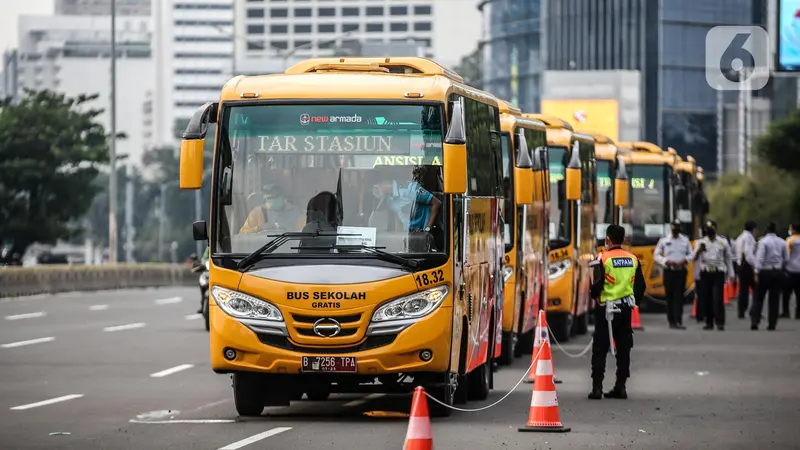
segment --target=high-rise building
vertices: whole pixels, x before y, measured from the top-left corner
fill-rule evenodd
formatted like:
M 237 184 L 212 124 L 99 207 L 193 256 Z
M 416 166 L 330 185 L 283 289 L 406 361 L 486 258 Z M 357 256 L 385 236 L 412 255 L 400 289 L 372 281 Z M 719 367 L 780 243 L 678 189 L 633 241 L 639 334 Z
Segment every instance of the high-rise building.
M 643 117 L 641 135 L 644 140 L 676 148 L 680 154 L 692 154 L 708 172 L 714 172 L 716 165 L 718 92 L 708 85 L 705 76 L 705 37 L 710 28 L 720 25 L 761 25 L 765 23 L 764 13 L 766 0 L 685 0 L 663 1 L 637 0 L 542 0 L 545 20 L 546 64 L 548 70 L 577 71 L 618 70 L 634 70 L 640 72 Z M 723 102 L 735 101 L 736 94 L 726 93 Z M 755 95 L 765 95 L 766 91 Z
M 542 68 L 540 46 L 540 0 L 483 0 L 478 5 L 478 9 L 484 13 L 485 33 L 483 44 L 483 88 L 517 105 L 525 111 L 538 111 L 540 104 L 541 76 Z
M 422 55 L 435 59 L 442 64 L 451 68 L 459 62 L 462 56 L 473 50 L 480 36 L 480 15 L 474 8 L 466 6 L 459 1 L 445 0 L 329 0 L 312 2 L 308 0 L 248 0 L 237 3 L 237 34 L 243 37 L 244 42 L 237 42 L 237 59 L 265 58 L 281 63 L 274 70 L 280 70 L 298 60 L 318 56 L 334 56 L 338 49 L 360 47 L 375 48 L 381 44 L 411 44 L 423 48 Z
M 154 45 L 155 79 L 154 91 L 148 95 L 149 106 L 143 107 L 141 97 L 138 106 L 139 110 L 150 109 L 146 132 L 149 136 L 147 144 L 151 146 L 172 145 L 176 143 L 194 111 L 205 102 L 218 99 L 221 88 L 235 73 L 234 48 L 234 0 L 158 0 L 153 3 L 154 12 L 153 17 L 155 30 Z
M 111 0 L 55 0 L 55 15 L 110 15 L 111 5 Z M 149 16 L 151 12 L 151 0 L 119 0 L 115 0 L 115 4 L 116 14 L 120 15 L 143 16 Z M 158 0 L 152 0 L 154 2 L 160 1 Z
M 98 94 L 89 106 L 103 110 L 98 119 L 107 129 L 110 125 L 110 99 L 111 95 L 110 60 L 111 23 L 110 16 L 20 16 L 18 20 L 19 49 L 5 54 L 3 76 L 7 94 L 19 98 L 25 88 L 36 90 L 49 90 L 72 96 Z M 134 164 L 139 162 L 143 151 L 141 103 L 146 91 L 152 89 L 153 82 L 151 52 L 151 22 L 149 17 L 117 17 L 117 87 L 116 94 L 117 132 L 125 133 L 128 138 L 118 140 L 117 151 L 121 154 L 126 154 Z

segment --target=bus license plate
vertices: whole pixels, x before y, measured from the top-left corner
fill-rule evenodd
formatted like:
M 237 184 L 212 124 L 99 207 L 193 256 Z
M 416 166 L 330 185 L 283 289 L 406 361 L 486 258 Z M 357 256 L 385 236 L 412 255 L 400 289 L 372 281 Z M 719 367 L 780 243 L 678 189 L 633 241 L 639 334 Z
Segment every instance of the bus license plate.
M 343 372 L 348 373 L 357 371 L 356 359 L 355 357 L 339 356 L 334 357 L 330 356 L 302 356 L 302 372 Z

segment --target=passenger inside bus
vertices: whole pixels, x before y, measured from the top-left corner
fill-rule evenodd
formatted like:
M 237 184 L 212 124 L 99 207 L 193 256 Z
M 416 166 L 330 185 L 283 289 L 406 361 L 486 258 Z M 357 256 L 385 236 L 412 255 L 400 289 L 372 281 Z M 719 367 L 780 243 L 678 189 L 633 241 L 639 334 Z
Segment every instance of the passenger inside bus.
M 301 232 L 312 233 L 317 232 L 335 234 L 340 223 L 339 215 L 339 203 L 335 195 L 329 191 L 324 191 L 311 198 L 307 204 L 306 217 L 306 223 L 302 229 Z M 299 252 L 324 252 L 327 250 L 316 247 L 330 247 L 335 245 L 336 238 L 332 236 L 328 237 L 319 237 L 306 240 L 301 240 Z M 315 247 L 304 249 L 302 247 Z
M 260 193 L 254 192 L 248 196 L 247 201 L 250 211 L 246 220 L 240 230 L 241 234 L 258 232 L 270 229 L 294 229 L 299 213 L 289 198 L 279 184 L 269 184 L 263 186 Z

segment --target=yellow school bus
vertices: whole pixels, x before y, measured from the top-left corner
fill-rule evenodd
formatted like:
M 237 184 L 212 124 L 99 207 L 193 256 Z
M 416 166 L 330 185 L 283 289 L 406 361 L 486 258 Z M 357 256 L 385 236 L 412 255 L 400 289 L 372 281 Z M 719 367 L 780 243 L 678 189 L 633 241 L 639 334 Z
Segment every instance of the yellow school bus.
M 598 251 L 603 251 L 607 227 L 612 224 L 618 225 L 622 223 L 623 208 L 627 204 L 628 188 L 626 162 L 628 158 L 629 151 L 618 148 L 615 142 L 607 136 L 599 133 L 591 132 L 585 132 L 595 140 L 595 151 L 597 163 L 597 183 L 596 210 L 595 214 L 597 219 L 596 234 Z
M 545 186 L 543 174 L 547 167 L 546 150 L 546 128 L 543 122 L 522 117 L 521 110 L 503 101 L 499 101 L 502 129 L 501 140 L 504 176 L 505 200 L 503 207 L 504 237 L 504 286 L 500 345 L 496 352 L 499 364 L 510 364 L 515 356 L 520 356 L 531 349 L 538 311 L 546 298 L 546 281 L 547 212 L 544 198 Z M 526 148 L 530 149 L 530 154 L 520 152 Z
M 327 58 L 302 61 L 281 74 L 234 78 L 224 85 L 218 102 L 204 104 L 194 115 L 182 137 L 180 188 L 199 189 L 202 183 L 203 144 L 209 123 L 216 122 L 210 221 L 193 224 L 195 240 L 209 240 L 211 252 L 210 277 L 210 357 L 213 371 L 232 375 L 235 406 L 240 416 L 260 415 L 264 406 L 284 406 L 305 394 L 311 400 L 324 400 L 333 392 L 407 392 L 419 384 L 446 405 L 487 398 L 492 381 L 491 358 L 502 286 L 502 231 L 499 226 L 502 183 L 500 120 L 496 98 L 466 85 L 461 77 L 427 58 Z M 430 402 L 432 415 L 447 416 L 451 410 Z
M 644 142 L 620 142 L 618 147 L 630 149 L 628 169 L 629 175 L 629 208 L 624 212 L 626 233 L 630 238 L 631 250 L 640 261 L 647 284 L 647 289 L 641 310 L 663 309 L 665 294 L 663 283 L 663 268 L 654 262 L 654 251 L 658 240 L 669 232 L 670 224 L 674 217 L 674 203 L 673 196 L 675 155 L 663 150 L 655 144 Z
M 594 139 L 587 135 L 574 132 L 570 124 L 557 117 L 541 114 L 531 114 L 525 116 L 544 122 L 547 128 L 550 186 L 549 228 L 548 232 L 549 248 L 547 319 L 556 340 L 566 343 L 573 334 L 585 334 L 588 330 L 589 311 L 591 306 L 589 290 L 591 275 L 587 264 L 596 256 L 595 221 L 596 183 L 597 175 Z
M 691 156 L 687 156 L 685 160 L 679 158 L 675 165 L 676 179 L 675 197 L 676 209 L 676 217 L 681 221 L 682 233 L 686 234 L 692 242 L 693 247 L 695 242 L 701 235 L 702 224 L 707 213 L 708 203 L 702 188 L 703 176 L 702 169 L 696 165 L 696 160 Z M 686 299 L 689 303 L 693 299 L 694 291 L 696 287 L 694 281 L 694 263 L 689 262 Z

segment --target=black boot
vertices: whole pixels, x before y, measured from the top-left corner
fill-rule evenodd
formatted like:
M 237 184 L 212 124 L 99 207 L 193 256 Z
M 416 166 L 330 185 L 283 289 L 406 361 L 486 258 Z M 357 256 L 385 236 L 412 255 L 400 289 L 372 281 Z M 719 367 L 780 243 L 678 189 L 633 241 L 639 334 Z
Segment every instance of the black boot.
M 594 380 L 592 390 L 588 396 L 589 399 L 602 399 L 603 394 L 602 389 L 602 380 Z
M 627 394 L 624 380 L 617 380 L 616 384 L 612 390 L 604 394 L 606 398 L 621 399 L 627 399 Z

